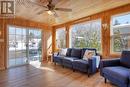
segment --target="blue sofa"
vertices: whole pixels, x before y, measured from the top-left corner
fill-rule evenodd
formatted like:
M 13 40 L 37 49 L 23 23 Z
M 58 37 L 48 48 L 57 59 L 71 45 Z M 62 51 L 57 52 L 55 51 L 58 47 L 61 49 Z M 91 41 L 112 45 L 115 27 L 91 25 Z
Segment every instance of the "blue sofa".
M 97 67 L 96 62 L 97 61 L 95 57 L 91 58 L 92 59 L 84 60 L 82 59 L 84 54 L 86 50 L 91 50 L 95 51 L 96 55 L 97 55 L 96 49 L 87 48 L 79 49 L 73 48 L 69 48 L 68 47 L 67 52 L 65 56 L 60 56 L 59 54 L 55 55 L 53 55 L 53 62 L 56 64 L 57 63 L 63 66 L 64 67 L 68 67 L 74 70 L 72 71 L 75 71 L 76 70 L 88 73 L 88 76 L 91 74 L 95 73 L 97 71 Z
M 100 71 L 101 77 L 102 75 L 105 79 L 105 84 L 107 80 L 107 79 L 111 81 L 111 82 L 119 87 L 130 87 L 130 51 L 123 51 L 121 57 L 122 58 L 107 60 L 102 60 L 100 63 Z

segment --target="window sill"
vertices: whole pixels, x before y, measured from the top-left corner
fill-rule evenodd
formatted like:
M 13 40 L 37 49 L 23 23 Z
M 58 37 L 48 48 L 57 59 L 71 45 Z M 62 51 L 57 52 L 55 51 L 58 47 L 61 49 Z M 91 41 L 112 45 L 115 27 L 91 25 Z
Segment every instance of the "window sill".
M 121 57 L 121 53 L 112 53 L 111 52 L 110 57 L 115 58 L 120 58 Z

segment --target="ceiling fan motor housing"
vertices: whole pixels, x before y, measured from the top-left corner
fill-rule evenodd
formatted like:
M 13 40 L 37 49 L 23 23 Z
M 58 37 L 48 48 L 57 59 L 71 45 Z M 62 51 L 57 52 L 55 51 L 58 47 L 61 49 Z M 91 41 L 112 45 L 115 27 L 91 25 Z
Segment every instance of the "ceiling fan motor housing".
M 54 10 L 55 6 L 56 5 L 50 4 L 47 5 L 47 6 L 49 10 Z

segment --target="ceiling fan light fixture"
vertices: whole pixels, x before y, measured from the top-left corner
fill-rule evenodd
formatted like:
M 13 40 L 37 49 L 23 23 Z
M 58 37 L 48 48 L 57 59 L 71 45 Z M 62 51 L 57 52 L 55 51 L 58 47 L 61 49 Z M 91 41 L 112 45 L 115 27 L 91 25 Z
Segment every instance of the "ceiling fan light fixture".
M 53 12 L 49 10 L 49 11 L 46 12 L 50 15 L 53 15 L 54 13 Z

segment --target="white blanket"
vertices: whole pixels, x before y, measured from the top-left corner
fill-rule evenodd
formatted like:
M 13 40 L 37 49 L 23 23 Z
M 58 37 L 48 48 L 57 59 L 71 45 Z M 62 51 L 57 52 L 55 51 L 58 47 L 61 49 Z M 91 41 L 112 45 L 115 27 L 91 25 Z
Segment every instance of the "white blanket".
M 99 68 L 100 60 L 100 56 L 92 56 L 96 58 L 96 67 Z

